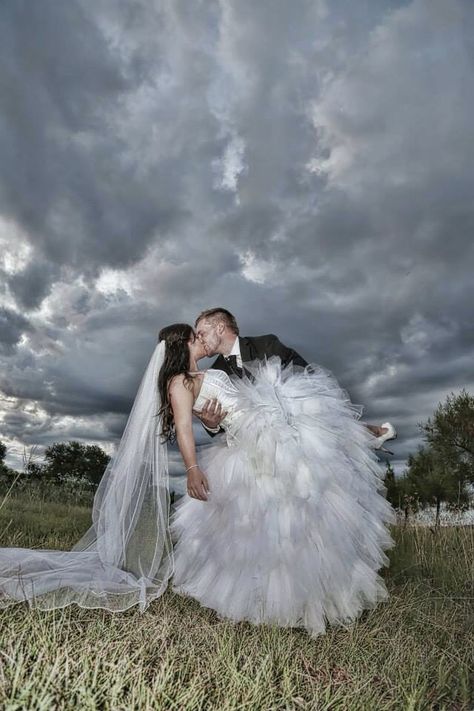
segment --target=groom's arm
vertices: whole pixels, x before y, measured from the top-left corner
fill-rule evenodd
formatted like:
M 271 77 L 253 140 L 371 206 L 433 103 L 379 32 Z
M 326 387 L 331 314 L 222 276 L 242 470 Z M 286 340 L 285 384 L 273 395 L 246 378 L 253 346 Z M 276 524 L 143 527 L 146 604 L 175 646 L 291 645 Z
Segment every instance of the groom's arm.
M 269 355 L 278 355 L 281 359 L 284 366 L 288 365 L 288 363 L 292 362 L 296 365 L 304 367 L 308 365 L 307 361 L 296 351 L 282 343 L 275 334 L 270 334 L 271 341 L 269 345 Z

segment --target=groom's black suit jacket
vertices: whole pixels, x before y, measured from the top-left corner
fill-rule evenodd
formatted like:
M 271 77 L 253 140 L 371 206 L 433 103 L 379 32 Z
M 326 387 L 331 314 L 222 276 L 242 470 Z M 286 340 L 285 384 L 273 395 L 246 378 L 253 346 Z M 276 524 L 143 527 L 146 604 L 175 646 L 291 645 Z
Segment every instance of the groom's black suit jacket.
M 283 367 L 292 362 L 296 365 L 304 367 L 309 364 L 293 349 L 288 347 L 281 342 L 276 335 L 272 334 L 253 337 L 239 337 L 240 350 L 244 369 L 246 362 L 258 359 L 263 360 L 265 356 L 270 357 L 276 355 L 280 357 Z M 237 371 L 233 371 L 221 353 L 212 364 L 211 368 L 222 370 L 230 375 L 237 374 L 241 374 Z M 208 433 L 212 436 L 219 433 Z
M 252 337 L 239 337 L 240 350 L 243 363 L 257 359 L 263 360 L 265 356 L 269 357 L 273 355 L 278 355 L 281 359 L 284 367 L 291 361 L 296 365 L 304 367 L 308 364 L 294 349 L 288 347 L 281 342 L 276 335 L 272 334 L 267 335 Z M 231 376 L 232 372 L 228 364 L 223 355 L 219 355 L 210 367 L 213 368 L 223 370 Z

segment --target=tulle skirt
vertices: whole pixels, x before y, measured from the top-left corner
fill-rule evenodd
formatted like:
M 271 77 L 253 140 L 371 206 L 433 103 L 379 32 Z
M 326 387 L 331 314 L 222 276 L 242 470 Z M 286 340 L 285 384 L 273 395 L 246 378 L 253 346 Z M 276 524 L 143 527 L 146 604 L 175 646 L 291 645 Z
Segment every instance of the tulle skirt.
M 395 545 L 387 526 L 395 521 L 395 512 L 385 497 L 384 470 L 371 446 L 374 437 L 360 420 L 363 407 L 352 403 L 329 370 L 311 363 L 312 372 L 290 364 L 285 369 L 276 355 L 265 361 L 254 361 L 248 368 L 254 378 L 233 379 L 239 391 L 239 408 L 226 434 L 217 437 L 199 452 L 198 461 L 210 484 L 207 502 L 185 495 L 178 500 L 170 519 L 175 565 L 172 580 L 173 591 L 193 598 L 225 619 L 306 628 L 312 637 L 324 633 L 328 625 L 347 625 L 357 619 L 363 610 L 389 598 L 386 585 L 377 571 L 389 562 L 385 551 Z

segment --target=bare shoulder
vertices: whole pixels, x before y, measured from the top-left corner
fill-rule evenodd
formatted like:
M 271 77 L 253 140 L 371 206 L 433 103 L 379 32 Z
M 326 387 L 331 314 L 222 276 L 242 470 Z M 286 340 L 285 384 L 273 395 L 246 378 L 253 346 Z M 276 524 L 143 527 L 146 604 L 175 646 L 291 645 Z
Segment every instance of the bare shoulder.
M 168 386 L 168 393 L 173 398 L 185 398 L 189 399 L 189 397 L 193 398 L 197 386 L 196 382 L 197 378 L 193 377 L 189 378 L 183 373 L 175 375 L 170 379 Z
M 169 382 L 168 387 L 169 392 L 178 393 L 184 390 L 189 390 L 186 386 L 185 380 L 185 376 L 184 372 L 179 374 L 175 375 L 171 378 Z

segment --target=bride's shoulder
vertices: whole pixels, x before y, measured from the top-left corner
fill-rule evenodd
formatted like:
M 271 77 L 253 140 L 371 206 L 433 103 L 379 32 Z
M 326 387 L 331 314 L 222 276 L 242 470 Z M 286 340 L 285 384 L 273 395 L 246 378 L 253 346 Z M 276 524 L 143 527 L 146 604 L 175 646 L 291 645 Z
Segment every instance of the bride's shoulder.
M 176 393 L 180 392 L 184 390 L 193 390 L 195 377 L 191 374 L 191 380 L 186 373 L 180 373 L 171 377 L 168 383 L 168 389 L 169 393 Z
M 184 388 L 185 384 L 185 375 L 180 373 L 171 377 L 168 382 L 168 390 L 169 394 L 178 392 Z

